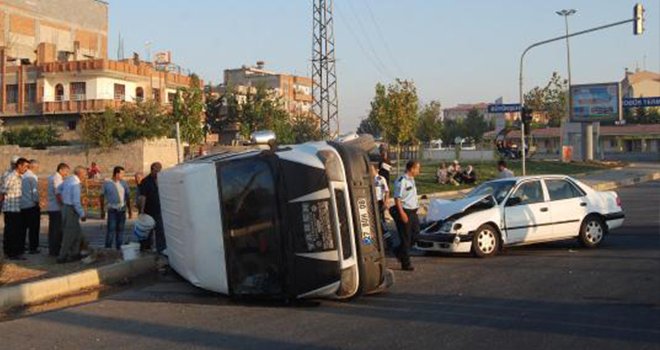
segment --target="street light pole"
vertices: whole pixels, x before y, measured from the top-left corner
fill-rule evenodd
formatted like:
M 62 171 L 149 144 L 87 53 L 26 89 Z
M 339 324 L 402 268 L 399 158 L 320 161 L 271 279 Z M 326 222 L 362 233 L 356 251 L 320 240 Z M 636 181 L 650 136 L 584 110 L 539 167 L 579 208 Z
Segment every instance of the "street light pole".
M 560 145 L 562 148 L 562 152 L 561 159 L 563 159 L 563 146 L 568 145 L 567 134 L 567 123 L 570 122 L 571 101 L 570 88 L 572 84 L 570 52 L 569 30 L 568 17 L 578 12 L 574 9 L 564 9 L 555 13 L 558 15 L 564 17 L 565 21 L 566 48 L 567 56 L 567 63 L 568 85 L 566 100 L 567 101 L 566 116 L 562 119 L 560 124 L 561 128 L 560 133 Z

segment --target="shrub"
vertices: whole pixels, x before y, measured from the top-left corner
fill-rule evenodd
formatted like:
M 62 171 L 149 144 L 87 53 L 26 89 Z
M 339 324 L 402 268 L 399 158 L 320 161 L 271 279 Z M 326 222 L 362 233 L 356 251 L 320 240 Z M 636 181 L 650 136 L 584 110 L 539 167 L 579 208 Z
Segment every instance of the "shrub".
M 5 144 L 16 145 L 23 147 L 29 147 L 41 149 L 51 146 L 56 146 L 65 145 L 68 143 L 59 139 L 61 135 L 59 131 L 51 125 L 47 126 L 35 126 L 31 127 L 25 126 L 8 130 L 3 133 L 3 140 Z

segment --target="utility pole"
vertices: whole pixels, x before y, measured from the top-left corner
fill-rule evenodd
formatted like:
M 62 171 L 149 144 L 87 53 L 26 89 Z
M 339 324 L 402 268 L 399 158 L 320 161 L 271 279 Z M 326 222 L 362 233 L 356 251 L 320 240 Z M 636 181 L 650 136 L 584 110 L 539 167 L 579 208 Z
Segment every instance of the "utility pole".
M 319 118 L 320 129 L 324 137 L 328 138 L 336 136 L 339 131 L 338 100 L 334 34 L 333 5 L 333 0 L 313 0 L 313 38 L 312 61 L 312 110 L 315 116 Z
M 570 9 L 568 10 L 564 9 L 555 13 L 558 15 L 564 17 L 565 21 L 566 48 L 567 54 L 567 65 L 568 85 L 566 100 L 567 102 L 566 115 L 561 121 L 560 140 L 560 144 L 563 148 L 563 146 L 568 145 L 567 134 L 567 127 L 566 123 L 570 122 L 571 100 L 570 88 L 572 84 L 570 52 L 569 32 L 568 17 L 578 12 L 574 9 Z M 560 157 L 563 159 L 563 149 Z

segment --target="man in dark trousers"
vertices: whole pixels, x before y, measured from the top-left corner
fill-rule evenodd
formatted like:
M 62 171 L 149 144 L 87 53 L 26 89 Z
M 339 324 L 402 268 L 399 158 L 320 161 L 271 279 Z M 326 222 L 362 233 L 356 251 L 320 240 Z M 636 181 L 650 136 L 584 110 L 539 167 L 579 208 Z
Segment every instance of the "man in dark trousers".
M 36 174 L 39 170 L 39 162 L 34 159 L 30 160 L 28 170 L 22 176 L 22 196 L 20 204 L 21 212 L 21 229 L 22 235 L 27 237 L 29 242 L 29 254 L 39 254 L 40 222 L 41 213 L 40 210 L 40 199 L 38 185 L 38 178 Z
M 48 200 L 47 208 L 49 220 L 48 233 L 49 255 L 57 257 L 59 255 L 62 239 L 62 205 L 61 188 L 64 181 L 68 176 L 71 168 L 65 163 L 59 163 L 54 174 L 48 177 L 47 196 Z
M 162 169 L 162 163 L 156 162 L 150 166 L 150 174 L 142 180 L 139 186 L 140 202 L 139 204 L 142 209 L 142 212 L 150 216 L 155 220 L 156 224 L 154 229 L 146 240 L 140 242 L 142 251 L 151 249 L 154 236 L 155 236 L 156 251 L 160 254 L 166 249 L 166 245 L 161 212 L 158 185 L 158 174 Z
M 29 162 L 26 158 L 19 158 L 15 164 L 14 170 L 6 175 L 0 192 L 0 196 L 2 200 L 2 210 L 4 214 L 4 223 L 5 223 L 3 240 L 4 254 L 11 260 L 26 260 L 23 256 L 25 249 L 25 237 L 21 233 L 21 211 L 20 204 L 22 196 L 22 175 L 28 170 Z
M 401 264 L 402 270 L 409 271 L 415 270 L 410 261 L 410 248 L 420 230 L 419 219 L 417 213 L 419 207 L 419 203 L 415 181 L 415 177 L 419 175 L 421 168 L 419 161 L 412 160 L 407 162 L 405 174 L 401 176 L 395 181 L 394 186 L 393 196 L 395 200 L 395 206 L 391 208 L 391 213 L 396 223 L 400 239 L 401 244 L 395 249 L 395 253 Z

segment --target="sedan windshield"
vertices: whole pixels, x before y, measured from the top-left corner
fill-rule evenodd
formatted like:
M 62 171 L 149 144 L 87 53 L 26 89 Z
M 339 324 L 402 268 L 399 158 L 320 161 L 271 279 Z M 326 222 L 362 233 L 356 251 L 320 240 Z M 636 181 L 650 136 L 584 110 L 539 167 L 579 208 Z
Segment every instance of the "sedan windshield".
M 503 201 L 516 183 L 514 180 L 508 180 L 506 181 L 493 181 L 484 183 L 475 188 L 467 194 L 467 197 L 474 197 L 486 195 L 493 195 L 499 205 Z

